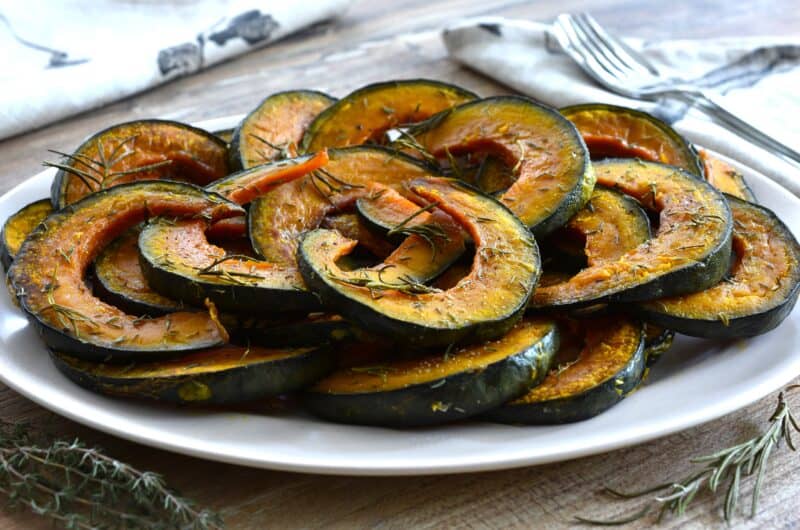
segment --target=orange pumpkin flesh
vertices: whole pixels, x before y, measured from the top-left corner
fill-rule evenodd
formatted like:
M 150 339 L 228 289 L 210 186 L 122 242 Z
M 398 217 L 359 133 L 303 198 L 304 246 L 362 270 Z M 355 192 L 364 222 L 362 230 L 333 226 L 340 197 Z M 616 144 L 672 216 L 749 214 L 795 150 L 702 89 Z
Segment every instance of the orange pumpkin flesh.
M 88 177 L 81 178 L 68 172 L 60 171 L 54 182 L 54 199 L 60 208 L 72 203 L 92 192 L 131 181 L 160 179 L 188 181 L 202 186 L 228 174 L 227 150 L 224 142 L 204 131 L 179 123 L 157 120 L 144 120 L 117 125 L 95 135 L 82 145 L 66 160 L 66 164 L 86 173 Z M 143 171 L 139 169 L 153 164 L 164 164 L 152 169 Z
M 450 111 L 428 129 L 416 135 L 416 140 L 437 158 L 444 158 L 449 154 L 455 156 L 471 153 L 491 154 L 513 169 L 518 175 L 514 183 L 499 196 L 499 200 L 510 209 L 538 235 L 551 232 L 566 222 L 588 199 L 594 184 L 588 152 L 576 129 L 557 112 L 536 104 L 525 98 L 506 96 L 485 99 L 465 104 Z
M 149 217 L 164 215 L 174 217 L 201 217 L 212 221 L 242 214 L 241 208 L 217 196 L 208 194 L 194 187 L 172 182 L 147 182 L 115 187 L 87 198 L 66 209 L 51 215 L 39 229 L 27 239 L 9 273 L 10 283 L 27 313 L 41 325 L 46 341 L 51 347 L 86 358 L 90 358 L 168 355 L 223 343 L 226 339 L 226 334 L 214 317 L 202 312 L 181 312 L 153 319 L 137 318 L 101 301 L 92 294 L 83 280 L 87 269 L 100 250 L 127 229 Z

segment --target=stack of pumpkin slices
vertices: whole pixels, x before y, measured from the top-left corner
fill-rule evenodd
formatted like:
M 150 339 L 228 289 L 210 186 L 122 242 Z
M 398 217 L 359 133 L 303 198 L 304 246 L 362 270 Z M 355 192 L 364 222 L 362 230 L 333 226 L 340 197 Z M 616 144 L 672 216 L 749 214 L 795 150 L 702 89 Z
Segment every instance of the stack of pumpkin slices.
M 41 335 L 57 368 L 79 385 L 109 395 L 184 403 L 231 404 L 294 392 L 309 411 L 331 421 L 388 426 L 431 425 L 473 417 L 509 423 L 548 424 L 583 420 L 607 410 L 641 385 L 649 368 L 669 349 L 675 333 L 725 340 L 754 336 L 776 328 L 796 304 L 800 282 L 800 246 L 786 226 L 756 200 L 741 175 L 725 163 L 697 150 L 666 124 L 643 112 L 592 103 L 556 110 L 517 95 L 482 98 L 463 88 L 432 80 L 405 80 L 368 85 L 338 100 L 318 91 L 298 90 L 271 94 L 232 131 L 210 132 L 172 121 L 150 120 L 118 124 L 96 134 L 57 162 L 51 197 L 26 206 L 7 220 L 0 238 L 10 292 Z

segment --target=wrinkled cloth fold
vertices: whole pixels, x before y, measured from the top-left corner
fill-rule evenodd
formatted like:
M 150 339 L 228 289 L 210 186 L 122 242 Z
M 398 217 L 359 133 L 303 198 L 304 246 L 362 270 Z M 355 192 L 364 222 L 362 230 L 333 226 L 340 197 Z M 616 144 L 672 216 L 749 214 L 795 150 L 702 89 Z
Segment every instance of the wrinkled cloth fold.
M 464 65 L 551 106 L 558 107 L 582 103 L 599 102 L 627 106 L 650 112 L 669 123 L 694 143 L 718 152 L 758 171 L 800 196 L 800 171 L 785 161 L 711 122 L 698 110 L 668 100 L 652 103 L 627 98 L 611 93 L 595 83 L 561 49 L 548 24 L 492 17 L 464 20 L 444 30 L 442 36 L 450 56 Z M 658 41 L 625 40 L 634 48 L 640 51 L 666 76 L 696 81 L 713 100 L 746 121 L 795 150 L 800 150 L 800 57 L 800 37 L 770 38 L 758 38 Z
M 0 73 L 0 139 L 8 137 L 119 99 L 258 48 L 318 22 L 336 17 L 346 10 L 351 0 L 316 0 L 305 2 L 238 0 L 211 0 L 156 2 L 69 0 L 63 2 L 0 0 L 0 47 L 3 51 L 4 67 Z

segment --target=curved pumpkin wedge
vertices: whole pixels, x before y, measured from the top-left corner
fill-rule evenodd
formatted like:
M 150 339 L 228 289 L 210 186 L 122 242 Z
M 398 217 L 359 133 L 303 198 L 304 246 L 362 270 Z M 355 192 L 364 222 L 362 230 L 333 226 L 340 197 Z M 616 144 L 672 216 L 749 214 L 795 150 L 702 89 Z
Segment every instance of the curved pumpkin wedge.
M 299 248 L 299 265 L 306 283 L 326 302 L 337 308 L 342 315 L 372 332 L 404 342 L 425 346 L 447 345 L 457 342 L 488 340 L 502 335 L 518 321 L 536 284 L 540 271 L 539 253 L 534 239 L 524 225 L 507 209 L 495 200 L 459 180 L 443 178 L 425 178 L 409 183 L 409 190 L 426 201 L 437 203 L 439 208 L 459 222 L 476 243 L 475 258 L 470 274 L 451 289 L 440 291 L 409 281 L 375 283 L 370 279 L 365 280 L 359 271 L 345 271 L 336 264 L 337 260 L 351 251 L 357 242 L 343 238 L 338 232 L 321 229 L 308 232 L 301 241 Z M 483 218 L 490 218 L 492 222 L 482 222 Z
M 561 334 L 561 346 L 553 362 L 553 367 L 541 383 L 526 394 L 489 412 L 486 417 L 493 420 L 508 423 L 533 424 L 555 424 L 579 421 L 593 417 L 615 405 L 640 384 L 645 370 L 644 339 L 642 323 L 617 316 L 603 319 L 565 322 Z
M 646 243 L 627 252 L 615 261 L 606 261 L 582 270 L 566 282 L 537 289 L 531 303 L 535 308 L 581 306 L 600 302 L 647 300 L 702 290 L 718 283 L 727 272 L 730 264 L 732 224 L 730 208 L 722 195 L 707 183 L 675 167 L 650 162 L 617 159 L 598 162 L 594 164 L 599 184 L 615 188 L 635 198 L 645 207 L 659 212 L 660 224 L 653 238 Z
M 356 211 L 369 225 L 382 232 L 391 240 L 399 243 L 410 234 L 420 233 L 455 232 L 450 226 L 459 226 L 450 219 L 443 218 L 432 224 L 432 219 L 435 215 L 419 205 L 413 202 L 394 189 L 377 186 L 374 192 L 367 196 L 360 198 L 356 201 Z M 458 238 L 463 241 L 469 237 L 465 232 Z
M 743 175 L 728 163 L 710 154 L 708 151 L 701 149 L 699 153 L 700 160 L 702 161 L 706 180 L 716 188 L 726 194 L 744 200 L 755 203 L 757 202 L 755 195 L 745 180 Z
M 313 383 L 333 368 L 333 359 L 327 346 L 290 349 L 283 349 L 227 345 L 169 360 L 119 365 L 90 362 L 61 353 L 51 351 L 51 358 L 57 368 L 73 382 L 92 391 L 117 397 L 140 398 L 187 404 L 224 404 L 244 402 L 293 391 Z
M 461 256 L 465 249 L 465 239 L 463 229 L 449 215 L 435 208 L 435 204 L 421 206 L 409 200 L 390 188 L 378 188 L 375 193 L 357 200 L 356 204 L 360 214 L 367 212 L 372 216 L 372 225 L 378 226 L 388 220 L 390 224 L 386 234 L 390 237 L 394 235 L 407 236 L 394 251 L 377 266 L 367 269 L 361 269 L 357 272 L 365 282 L 384 283 L 396 283 L 406 281 L 424 283 L 438 276 Z
M 139 235 L 139 244 L 142 272 L 153 290 L 172 299 L 191 305 L 202 305 L 207 298 L 223 311 L 250 312 L 314 311 L 320 308 L 317 299 L 305 287 L 297 268 L 262 261 L 254 257 L 231 254 L 224 249 L 209 242 L 205 232 L 208 224 L 201 220 L 181 220 L 157 219 L 147 225 Z M 325 164 L 328 159 L 327 153 L 322 151 L 312 155 L 274 162 L 242 171 L 217 181 L 206 187 L 207 191 L 217 193 L 239 204 L 243 204 L 281 184 L 301 177 Z
M 376 146 L 359 146 L 350 148 L 328 150 L 329 160 L 323 172 L 316 172 L 278 187 L 252 202 L 248 216 L 251 241 L 256 252 L 268 261 L 296 267 L 297 244 L 300 238 L 306 231 L 319 227 L 327 215 L 350 210 L 358 198 L 370 195 L 375 185 L 401 190 L 407 181 L 435 174 L 430 168 L 410 157 L 396 151 Z
M 152 289 L 170 298 L 191 305 L 202 305 L 207 298 L 222 311 L 237 312 L 278 313 L 289 311 L 314 311 L 319 309 L 319 302 L 313 293 L 308 291 L 297 268 L 288 267 L 237 254 L 231 255 L 223 248 L 210 243 L 205 233 L 207 225 L 204 220 L 186 220 L 174 221 L 162 218 L 154 220 L 144 227 L 139 237 L 139 248 L 142 271 L 148 283 Z
M 25 206 L 6 220 L 0 233 L 0 260 L 4 268 L 8 269 L 26 237 L 53 211 L 52 205 L 49 199 L 41 199 Z
M 152 216 L 198 217 L 212 221 L 242 214 L 242 208 L 218 196 L 191 185 L 167 181 L 151 181 L 119 185 L 91 195 L 51 215 L 26 239 L 9 271 L 9 282 L 29 320 L 34 324 L 49 347 L 86 359 L 122 359 L 167 357 L 223 343 L 228 337 L 213 315 L 200 312 L 180 312 L 153 319 L 143 319 L 128 314 L 94 297 L 84 282 L 84 275 L 99 251 L 129 228 Z
M 723 281 L 703 291 L 676 297 L 664 298 L 641 304 L 636 309 L 643 319 L 687 335 L 721 339 L 733 339 L 758 335 L 774 329 L 789 315 L 800 293 L 800 246 L 790 230 L 770 210 L 732 197 L 728 197 L 734 219 L 733 246 L 736 257 L 730 275 Z
M 515 214 L 538 236 L 549 233 L 561 226 L 586 203 L 594 186 L 594 178 L 587 149 L 576 127 L 555 110 L 519 96 L 499 96 L 466 103 L 434 117 L 409 132 L 421 146 L 437 158 L 476 153 L 494 155 L 517 173 L 514 183 L 499 196 L 499 200 Z
M 311 412 L 329 420 L 346 423 L 395 426 L 431 425 L 454 421 L 479 414 L 521 394 L 544 378 L 559 342 L 558 329 L 553 320 L 542 318 L 525 318 L 497 341 L 442 351 L 419 358 L 383 361 L 378 364 L 353 366 L 341 368 L 315 384 L 305 395 L 305 403 Z
M 651 239 L 651 228 L 649 218 L 637 201 L 628 196 L 608 188 L 598 186 L 594 190 L 590 199 L 584 207 L 569 220 L 565 227 L 556 232 L 549 238 L 552 245 L 558 246 L 577 238 L 584 240 L 583 251 L 588 266 L 595 266 L 607 261 L 615 261 L 629 251 Z M 569 253 L 571 249 L 562 249 Z
M 385 132 L 391 129 L 424 120 L 441 111 L 477 98 L 476 94 L 454 85 L 426 79 L 407 80 L 383 82 L 365 86 L 345 96 L 319 115 L 308 127 L 302 141 L 302 152 L 310 152 L 331 147 L 347 147 L 371 142 L 380 143 Z
M 248 168 L 268 162 L 297 156 L 298 146 L 309 124 L 324 110 L 337 100 L 321 92 L 310 90 L 291 90 L 270 95 L 259 104 L 253 111 L 249 113 L 235 129 L 229 150 L 230 154 L 231 166 L 235 168 Z
M 340 213 L 326 216 L 321 225 L 322 228 L 338 230 L 344 237 L 359 241 L 359 245 L 363 246 L 367 250 L 377 258 L 383 259 L 390 255 L 395 249 L 395 245 L 388 241 L 374 230 L 356 213 Z
M 143 275 L 139 259 L 138 241 L 140 229 L 133 228 L 115 240 L 103 249 L 95 260 L 93 267 L 93 285 L 98 297 L 130 314 L 156 316 L 181 310 L 185 306 L 180 302 L 159 294 L 150 287 Z
M 584 139 L 593 159 L 614 158 L 637 158 L 679 167 L 692 174 L 702 176 L 702 166 L 694 149 L 680 134 L 667 124 L 647 113 L 630 108 L 612 105 L 591 103 L 571 106 L 560 109 L 561 113 L 577 127 Z
M 140 120 L 113 126 L 97 133 L 84 142 L 74 153 L 65 155 L 61 164 L 50 164 L 59 168 L 51 187 L 51 198 L 55 208 L 60 209 L 93 192 L 127 182 L 158 179 L 187 181 L 199 185 L 204 185 L 228 174 L 227 147 L 225 142 L 207 131 L 177 122 L 161 120 Z

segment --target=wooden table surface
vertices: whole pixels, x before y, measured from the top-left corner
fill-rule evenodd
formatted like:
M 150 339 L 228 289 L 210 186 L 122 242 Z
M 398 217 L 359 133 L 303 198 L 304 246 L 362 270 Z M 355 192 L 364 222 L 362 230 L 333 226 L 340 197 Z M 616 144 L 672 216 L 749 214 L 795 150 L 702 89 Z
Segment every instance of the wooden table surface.
M 633 490 L 667 478 L 680 478 L 689 468 L 688 459 L 729 445 L 761 428 L 775 404 L 775 394 L 716 421 L 652 442 L 606 454 L 555 464 L 505 471 L 443 476 L 390 478 L 331 477 L 260 470 L 204 461 L 142 446 L 86 428 L 51 413 L 0 384 L 0 418 L 11 421 L 22 420 L 64 436 L 103 446 L 110 455 L 164 475 L 173 487 L 222 513 L 229 528 L 352 527 L 407 528 L 411 527 L 552 528 L 567 526 L 575 513 L 611 517 L 633 512 L 641 504 L 615 505 L 598 491 L 606 483 Z M 725 0 L 674 0 L 669 2 L 618 0 L 599 2 L 564 0 L 517 1 L 509 0 L 370 0 L 358 2 L 338 22 L 322 25 L 263 50 L 97 110 L 0 143 L 0 194 L 39 170 L 47 148 L 70 151 L 83 137 L 108 125 L 136 118 L 161 117 L 189 121 L 246 112 L 269 92 L 306 86 L 340 96 L 365 83 L 395 78 L 428 77 L 455 82 L 486 96 L 509 91 L 447 59 L 438 33 L 442 26 L 463 16 L 498 15 L 546 20 L 561 12 L 591 11 L 602 23 L 622 34 L 647 38 L 699 38 L 713 36 L 800 34 L 800 14 L 795 0 L 732 2 Z M 774 455 L 757 520 L 737 519 L 736 528 L 799 528 L 800 520 L 800 458 L 784 448 Z M 704 496 L 698 498 L 682 520 L 667 520 L 663 526 L 724 527 L 719 503 Z M 26 513 L 0 514 L 0 529 L 50 529 L 50 524 Z M 800 397 L 790 397 L 789 402 L 800 409 Z

